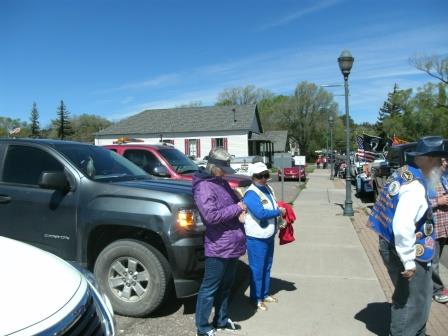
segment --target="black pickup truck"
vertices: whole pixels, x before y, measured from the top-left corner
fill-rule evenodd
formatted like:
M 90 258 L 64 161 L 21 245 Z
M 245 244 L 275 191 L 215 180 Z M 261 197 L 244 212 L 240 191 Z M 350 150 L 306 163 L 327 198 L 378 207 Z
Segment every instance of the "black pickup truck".
M 193 202 L 190 182 L 154 179 L 130 161 L 107 149 L 81 143 L 53 140 L 17 139 L 0 139 L 0 235 L 23 241 L 37 246 L 68 260 L 77 262 L 94 271 L 101 288 L 110 299 L 117 314 L 132 316 L 145 316 L 157 308 L 167 296 L 173 284 L 178 297 L 187 297 L 195 294 L 200 284 L 204 269 L 203 236 L 204 227 Z M 43 268 L 39 274 L 29 274 L 31 282 L 33 277 L 47 277 L 50 282 L 52 277 Z
M 374 197 L 375 201 L 381 191 L 388 177 L 397 169 L 408 163 L 411 157 L 407 156 L 406 154 L 415 150 L 417 143 L 415 142 L 411 142 L 406 144 L 394 145 L 390 147 L 388 153 L 384 162 L 375 163 L 371 164 L 370 168 L 372 177 L 372 185 L 374 193 Z

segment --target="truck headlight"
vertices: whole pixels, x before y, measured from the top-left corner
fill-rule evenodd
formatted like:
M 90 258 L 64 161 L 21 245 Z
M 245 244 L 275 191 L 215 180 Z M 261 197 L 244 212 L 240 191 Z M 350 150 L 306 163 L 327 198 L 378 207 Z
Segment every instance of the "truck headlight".
M 199 214 L 196 210 L 192 209 L 183 209 L 178 211 L 177 216 L 177 223 L 178 227 L 179 227 L 186 230 L 203 231 L 205 230 L 205 226 L 203 224 Z

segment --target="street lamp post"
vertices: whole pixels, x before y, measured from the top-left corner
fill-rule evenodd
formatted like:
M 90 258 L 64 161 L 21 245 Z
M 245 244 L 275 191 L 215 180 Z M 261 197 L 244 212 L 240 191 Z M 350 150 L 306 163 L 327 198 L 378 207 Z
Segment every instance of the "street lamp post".
M 333 143 L 333 133 L 334 121 L 333 116 L 330 115 L 328 119 L 330 131 L 330 180 L 333 180 L 334 178 L 334 173 L 333 175 L 334 167 L 334 162 Z
M 338 58 L 338 62 L 339 66 L 344 78 L 345 98 L 345 105 L 346 127 L 346 197 L 344 210 L 343 215 L 346 216 L 353 216 L 354 214 L 352 205 L 351 190 L 351 173 L 350 150 L 350 138 L 349 115 L 349 107 L 348 98 L 349 94 L 348 83 L 348 79 L 354 60 L 353 56 L 351 54 L 348 50 L 344 50 Z

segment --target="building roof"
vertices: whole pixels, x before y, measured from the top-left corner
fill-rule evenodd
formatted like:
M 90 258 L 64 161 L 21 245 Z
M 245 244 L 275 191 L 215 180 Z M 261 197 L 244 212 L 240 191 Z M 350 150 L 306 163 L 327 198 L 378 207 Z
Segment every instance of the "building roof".
M 238 131 L 245 130 L 257 133 L 262 132 L 262 129 L 258 112 L 256 105 L 234 105 L 228 106 L 194 107 L 147 110 L 120 121 L 107 128 L 96 133 L 99 136 L 105 135 L 138 134 L 181 133 L 189 132 L 218 131 Z
M 269 131 L 259 134 L 252 134 L 250 140 L 262 140 L 269 141 L 273 142 L 274 148 L 274 152 L 283 152 L 286 150 L 286 146 L 288 137 L 288 131 L 286 130 L 282 130 L 278 131 Z

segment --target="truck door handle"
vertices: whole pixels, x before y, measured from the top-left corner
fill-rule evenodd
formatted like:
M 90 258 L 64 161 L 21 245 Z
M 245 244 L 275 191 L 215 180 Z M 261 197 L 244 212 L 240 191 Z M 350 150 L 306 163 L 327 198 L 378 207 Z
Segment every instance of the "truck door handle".
M 11 201 L 11 197 L 10 196 L 0 195 L 0 203 L 9 203 Z

